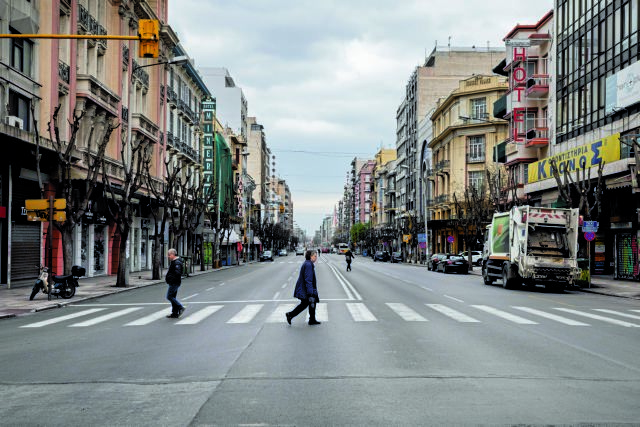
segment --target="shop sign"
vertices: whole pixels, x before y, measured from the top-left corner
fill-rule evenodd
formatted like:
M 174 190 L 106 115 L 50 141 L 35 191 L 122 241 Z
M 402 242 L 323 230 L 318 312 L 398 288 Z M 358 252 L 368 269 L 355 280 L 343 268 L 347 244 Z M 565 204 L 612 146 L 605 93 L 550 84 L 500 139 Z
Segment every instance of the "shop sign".
M 421 243 L 425 243 L 426 241 L 426 233 L 419 233 L 418 236 L 418 242 Z
M 565 170 L 569 173 L 598 166 L 603 162 L 608 163 L 620 160 L 620 133 L 615 134 L 601 139 L 597 141 L 568 150 L 549 157 L 540 161 L 529 164 L 528 169 L 528 183 L 532 183 L 553 178 L 550 161 L 554 160 L 557 164 L 561 176 L 564 175 Z
M 615 112 L 616 109 L 621 109 L 640 102 L 640 61 L 635 63 L 606 78 L 605 85 L 606 89 L 605 102 L 605 113 L 608 114 Z

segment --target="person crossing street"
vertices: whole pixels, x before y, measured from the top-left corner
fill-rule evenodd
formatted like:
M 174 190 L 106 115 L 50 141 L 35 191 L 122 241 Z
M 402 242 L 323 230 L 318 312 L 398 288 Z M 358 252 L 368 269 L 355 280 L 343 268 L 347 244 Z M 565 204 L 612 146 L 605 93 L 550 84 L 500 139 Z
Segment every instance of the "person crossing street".
M 317 252 L 314 250 L 308 250 L 305 254 L 305 261 L 301 267 L 299 277 L 296 283 L 294 293 L 294 297 L 300 299 L 300 304 L 290 312 L 285 313 L 287 323 L 291 326 L 291 320 L 294 318 L 308 307 L 309 315 L 308 325 L 318 325 L 322 323 L 316 320 L 316 305 L 319 301 L 314 263 L 317 261 Z
M 167 299 L 172 304 L 172 313 L 166 317 L 170 318 L 179 318 L 185 310 L 184 306 L 177 300 L 177 293 L 181 283 L 183 267 L 183 262 L 181 258 L 177 256 L 177 250 L 172 248 L 168 250 L 167 257 L 170 262 L 166 277 L 166 283 L 168 284 Z
M 354 257 L 354 256 L 350 249 L 349 248 L 345 254 L 345 258 L 347 265 L 346 271 L 351 271 L 351 263 Z

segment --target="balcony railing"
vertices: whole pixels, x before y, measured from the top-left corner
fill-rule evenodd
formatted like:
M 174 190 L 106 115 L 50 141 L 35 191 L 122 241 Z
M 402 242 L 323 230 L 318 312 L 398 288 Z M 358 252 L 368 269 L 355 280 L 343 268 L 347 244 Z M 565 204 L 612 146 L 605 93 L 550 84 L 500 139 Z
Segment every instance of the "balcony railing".
M 543 75 L 534 75 L 527 80 L 526 87 L 526 92 L 527 96 L 535 97 L 538 96 L 543 96 L 549 93 L 549 87 L 550 79 L 549 75 L 545 74 Z
M 435 204 L 443 204 L 448 203 L 449 199 L 449 195 L 447 194 L 443 194 L 438 196 L 435 198 Z
M 144 86 L 148 88 L 149 86 L 149 76 L 147 72 L 140 68 L 136 68 L 138 67 L 138 63 L 134 60 L 133 63 L 133 67 L 135 71 L 133 73 L 133 77 L 138 79 Z
M 436 165 L 436 173 L 447 173 L 449 172 L 450 164 L 450 160 L 441 160 L 443 161 L 439 161 Z
M 59 61 L 58 74 L 61 80 L 68 84 L 70 83 L 70 66 L 65 63 L 61 61 Z
M 480 155 L 474 155 L 467 153 L 467 163 L 484 163 L 486 159 L 484 154 Z
M 123 65 L 125 68 L 128 67 L 129 59 L 129 48 L 125 45 L 123 45 L 122 48 L 122 57 Z
M 128 116 L 128 108 L 123 106 L 122 107 L 121 114 L 121 118 L 123 121 L 124 122 L 128 122 L 129 117 Z
M 541 119 L 526 120 L 525 124 L 527 128 L 525 135 L 526 139 L 525 147 L 542 146 L 548 145 L 549 141 L 549 129 L 548 120 L 545 118 L 539 118 Z

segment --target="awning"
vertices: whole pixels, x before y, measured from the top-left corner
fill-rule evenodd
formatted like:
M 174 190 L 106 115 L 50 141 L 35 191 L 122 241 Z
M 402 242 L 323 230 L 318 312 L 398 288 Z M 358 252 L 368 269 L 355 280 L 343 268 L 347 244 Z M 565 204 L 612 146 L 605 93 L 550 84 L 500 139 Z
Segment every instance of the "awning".
M 229 237 L 224 239 L 221 245 L 225 245 L 234 244 L 241 241 L 241 240 L 237 233 L 232 229 L 230 235 L 229 233 Z M 225 236 L 226 238 L 226 234 L 225 232 Z
M 262 244 L 259 238 L 258 237 L 254 237 L 254 242 L 252 242 L 256 245 L 260 245 Z
M 622 177 L 610 178 L 606 180 L 606 189 L 614 189 L 628 187 L 632 187 L 632 178 L 631 173 Z

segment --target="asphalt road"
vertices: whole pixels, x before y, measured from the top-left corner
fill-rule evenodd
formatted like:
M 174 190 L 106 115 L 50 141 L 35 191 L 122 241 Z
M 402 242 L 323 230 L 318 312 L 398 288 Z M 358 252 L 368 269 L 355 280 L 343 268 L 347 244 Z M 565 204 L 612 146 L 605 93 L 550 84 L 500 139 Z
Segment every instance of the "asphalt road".
M 302 259 L 291 255 L 275 261 L 226 270 L 185 280 L 177 297 L 188 307 L 180 321 L 163 317 L 170 311 L 162 284 L 39 313 L 0 321 L 0 425 L 396 425 L 640 423 L 640 301 L 576 292 L 557 293 L 540 290 L 505 290 L 498 286 L 484 286 L 479 276 L 435 273 L 421 267 L 383 263 L 356 257 L 351 272 L 345 272 L 341 255 L 322 255 L 316 269 L 321 302 L 317 314 L 323 325 L 308 327 L 304 313 L 287 326 L 284 313 L 297 303 L 291 297 Z

